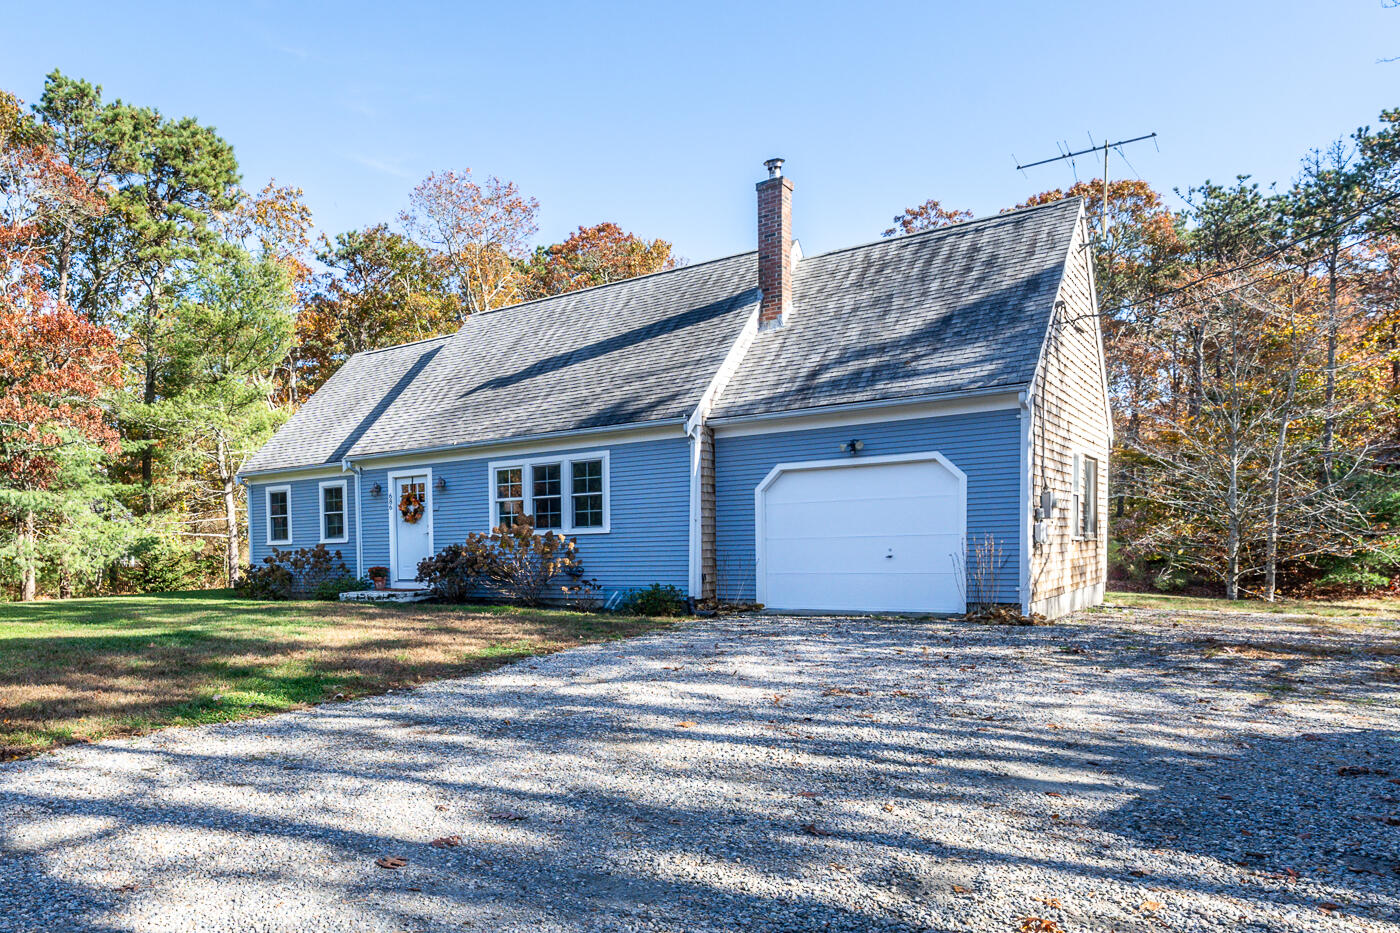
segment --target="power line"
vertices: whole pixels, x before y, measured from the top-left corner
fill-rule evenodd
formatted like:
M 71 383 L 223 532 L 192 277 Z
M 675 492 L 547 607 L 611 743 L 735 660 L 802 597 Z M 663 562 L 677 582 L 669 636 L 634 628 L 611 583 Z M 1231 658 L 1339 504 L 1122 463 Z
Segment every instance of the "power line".
M 1184 284 L 1122 306 L 1118 310 L 1125 311 L 1146 303 L 1169 297 L 1212 279 L 1242 271 L 1261 264 L 1278 255 L 1302 243 L 1348 224 L 1369 212 L 1377 208 L 1400 198 L 1400 192 L 1396 192 L 1359 208 L 1355 211 L 1324 227 L 1295 238 L 1259 256 L 1231 267 L 1210 272 Z

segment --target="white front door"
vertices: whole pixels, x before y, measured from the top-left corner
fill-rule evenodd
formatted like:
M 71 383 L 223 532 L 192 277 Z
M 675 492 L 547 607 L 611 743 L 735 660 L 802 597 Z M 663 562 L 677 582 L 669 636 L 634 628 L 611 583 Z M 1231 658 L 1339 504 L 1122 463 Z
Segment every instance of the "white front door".
M 965 477 L 937 453 L 787 464 L 775 469 L 757 490 L 759 601 L 773 609 L 821 611 L 963 612 L 961 559 L 965 532 Z
M 392 496 L 390 502 L 393 533 L 392 582 L 398 584 L 414 582 L 418 573 L 418 564 L 432 555 L 432 512 L 430 496 L 430 472 L 396 474 L 391 479 Z M 410 521 L 400 506 L 411 493 L 422 505 L 422 515 L 415 521 Z

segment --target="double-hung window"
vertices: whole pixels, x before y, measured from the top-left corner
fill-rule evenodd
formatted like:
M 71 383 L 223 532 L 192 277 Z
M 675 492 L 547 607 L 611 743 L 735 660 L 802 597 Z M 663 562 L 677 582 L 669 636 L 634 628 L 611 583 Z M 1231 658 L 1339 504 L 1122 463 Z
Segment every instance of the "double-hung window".
M 1073 499 L 1074 533 L 1079 538 L 1096 538 L 1098 532 L 1099 514 L 1099 462 L 1096 458 L 1082 454 L 1076 454 L 1073 463 Z
M 292 539 L 290 521 L 290 485 L 266 487 L 265 497 L 267 533 L 267 544 L 272 545 L 290 544 Z
M 321 541 L 327 543 L 345 543 L 348 539 L 346 515 L 346 480 L 331 480 L 320 484 L 320 503 Z
M 552 530 L 568 534 L 581 533 L 602 533 L 609 530 L 608 452 L 589 453 L 516 461 L 501 461 L 490 464 L 491 512 L 493 526 L 509 526 L 522 516 L 531 516 L 536 530 Z

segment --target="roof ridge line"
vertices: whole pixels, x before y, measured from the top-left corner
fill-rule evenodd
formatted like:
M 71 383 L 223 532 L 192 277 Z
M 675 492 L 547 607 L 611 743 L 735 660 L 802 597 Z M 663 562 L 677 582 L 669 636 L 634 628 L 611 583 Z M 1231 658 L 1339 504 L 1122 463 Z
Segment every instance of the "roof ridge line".
M 468 317 L 468 322 L 473 316 L 493 314 L 525 307 L 569 296 L 613 287 L 642 280 L 699 268 L 703 266 L 733 259 L 750 254 L 756 254 L 758 249 L 750 249 L 691 264 L 687 264 L 584 288 L 529 300 L 479 312 Z
M 426 338 L 385 347 L 380 347 L 359 351 L 351 356 L 370 355 L 411 346 L 436 340 L 450 339 L 456 332 L 441 334 Z
M 1081 196 L 1068 196 L 1044 204 L 1032 205 L 1010 209 L 999 213 L 975 218 L 957 223 L 899 236 L 883 237 L 848 246 L 840 247 L 803 257 L 803 262 L 849 251 L 885 244 L 895 244 L 918 238 L 926 238 L 939 235 L 950 235 L 964 230 L 969 227 L 1005 219 L 1015 215 L 1044 210 L 1061 205 L 1069 201 L 1084 201 Z

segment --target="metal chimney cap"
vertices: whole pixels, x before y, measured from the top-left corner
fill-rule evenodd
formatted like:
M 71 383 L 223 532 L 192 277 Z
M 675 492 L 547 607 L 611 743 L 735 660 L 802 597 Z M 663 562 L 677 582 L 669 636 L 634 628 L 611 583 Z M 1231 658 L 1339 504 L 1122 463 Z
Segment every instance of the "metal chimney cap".
M 781 158 L 773 158 L 765 161 L 764 164 L 768 171 L 768 178 L 774 178 L 781 177 L 782 173 L 781 169 L 785 160 Z

